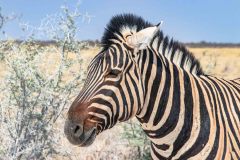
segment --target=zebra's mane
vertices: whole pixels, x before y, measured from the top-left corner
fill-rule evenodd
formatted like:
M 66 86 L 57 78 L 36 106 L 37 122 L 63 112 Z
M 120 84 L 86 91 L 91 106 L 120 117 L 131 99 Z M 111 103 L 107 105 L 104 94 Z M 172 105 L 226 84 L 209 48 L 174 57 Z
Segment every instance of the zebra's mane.
M 197 75 L 202 75 L 203 73 L 199 62 L 185 46 L 178 42 L 173 40 L 174 39 L 169 40 L 168 36 L 164 36 L 163 32 L 159 31 L 153 39 L 150 45 L 154 45 L 154 41 L 157 39 L 159 45 L 162 44 L 160 49 L 159 52 L 164 55 L 167 59 L 171 61 L 178 66 L 191 73 Z M 148 27 L 153 26 L 152 24 L 146 21 L 142 18 L 138 16 L 131 14 L 123 14 L 115 16 L 114 16 L 110 21 L 106 28 L 103 36 L 101 40 L 101 44 L 103 48 L 103 50 L 107 50 L 113 43 L 113 39 L 117 40 L 122 41 L 121 39 L 124 39 L 124 36 L 125 32 L 134 33 Z M 120 36 L 121 38 L 118 37 Z

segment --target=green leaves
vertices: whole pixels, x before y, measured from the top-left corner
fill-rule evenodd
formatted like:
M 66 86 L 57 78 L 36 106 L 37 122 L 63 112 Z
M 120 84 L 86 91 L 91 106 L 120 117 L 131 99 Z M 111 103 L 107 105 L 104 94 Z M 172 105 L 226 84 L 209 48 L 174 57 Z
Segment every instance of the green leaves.
M 150 154 L 150 141 L 148 140 L 146 135 L 139 124 L 135 121 L 131 121 L 129 122 L 125 122 L 127 123 L 123 124 L 123 128 L 124 130 L 122 134 L 122 137 L 128 140 L 129 145 L 131 145 L 138 148 L 138 152 L 139 152 L 136 158 L 140 159 L 141 160 L 149 160 L 151 159 Z

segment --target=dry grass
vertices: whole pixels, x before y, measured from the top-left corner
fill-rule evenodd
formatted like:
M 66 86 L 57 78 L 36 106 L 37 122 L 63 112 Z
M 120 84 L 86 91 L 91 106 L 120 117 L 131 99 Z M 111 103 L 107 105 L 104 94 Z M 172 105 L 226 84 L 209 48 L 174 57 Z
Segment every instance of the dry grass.
M 240 48 L 188 48 L 198 60 L 199 60 L 203 70 L 205 73 L 219 77 L 222 77 L 226 79 L 232 79 L 240 77 Z M 89 50 L 85 50 L 82 52 L 82 56 L 87 59 L 90 59 L 99 52 L 99 48 L 94 48 Z
M 201 65 L 205 73 L 216 76 L 221 77 L 223 77 L 227 79 L 232 79 L 240 77 L 240 48 L 189 48 L 189 49 L 200 62 Z M 94 48 L 89 50 L 85 50 L 82 52 L 82 56 L 86 59 L 90 59 L 99 52 L 99 48 Z M 88 61 L 85 62 L 88 63 Z
M 72 145 L 63 137 L 60 141 L 61 146 L 64 147 L 72 153 L 71 159 L 86 159 L 90 160 L 95 159 L 130 159 L 136 152 L 137 148 L 131 147 L 128 144 L 127 140 L 122 140 L 120 133 L 123 129 L 119 124 L 112 129 L 111 129 L 104 132 L 97 137 L 95 142 L 90 147 L 86 148 L 80 148 Z M 196 58 L 199 59 L 203 69 L 207 74 L 215 75 L 221 77 L 229 79 L 240 77 L 240 48 L 189 48 L 189 50 L 193 52 Z M 99 52 L 99 48 L 96 47 L 88 50 L 83 50 L 81 54 L 84 60 L 83 62 L 84 64 L 82 69 L 86 70 L 86 68 L 91 59 Z M 55 57 L 54 54 L 49 53 L 47 57 L 42 57 L 43 61 L 40 65 L 43 69 L 50 66 L 54 71 L 54 67 L 58 64 L 59 57 Z M 0 82 L 4 76 L 7 72 L 6 66 L 0 61 Z M 63 134 L 63 119 L 61 118 L 58 122 L 59 134 Z M 73 72 L 77 72 L 80 66 L 74 66 L 72 69 Z M 53 60 L 51 59 L 56 59 L 56 63 L 50 63 L 49 60 Z M 74 55 L 70 53 L 68 57 L 75 58 Z M 56 157 L 53 159 L 62 159 L 62 157 Z M 68 76 L 72 76 L 70 72 Z M 47 73 L 51 75 L 51 72 Z
M 189 49 L 200 62 L 201 65 L 204 71 L 208 74 L 226 78 L 227 79 L 231 79 L 235 78 L 240 77 L 240 48 L 189 48 Z M 100 50 L 97 46 L 93 48 L 88 50 L 83 50 L 81 54 L 84 59 L 83 64 L 84 68 L 82 69 L 86 69 L 87 66 L 90 61 Z M 54 56 L 57 54 L 50 53 L 49 52 L 48 57 L 43 57 L 43 62 L 41 65 L 44 69 L 44 67 L 48 67 L 50 66 L 54 71 L 54 67 L 58 64 L 59 57 Z M 0 61 L 0 79 L 1 81 L 7 71 L 6 66 L 2 63 Z M 56 63 L 48 63 L 48 61 L 54 59 L 56 59 Z M 77 71 L 78 67 L 79 66 L 74 66 L 73 70 Z M 69 57 L 74 58 L 75 58 L 73 54 L 69 54 Z M 48 64 L 47 66 L 44 64 Z M 53 51 L 55 50 L 54 48 Z
M 240 48 L 189 48 L 189 50 L 193 52 L 196 58 L 200 60 L 200 63 L 204 71 L 208 74 L 209 74 L 227 79 L 232 79 L 240 77 Z

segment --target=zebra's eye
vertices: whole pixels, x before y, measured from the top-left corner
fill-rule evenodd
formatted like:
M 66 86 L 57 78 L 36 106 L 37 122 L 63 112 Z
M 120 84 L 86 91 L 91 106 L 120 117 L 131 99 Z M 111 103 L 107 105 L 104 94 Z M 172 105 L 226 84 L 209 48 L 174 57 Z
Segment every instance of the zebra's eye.
M 109 71 L 107 75 L 107 77 L 112 78 L 116 78 L 120 73 L 121 75 L 121 71 L 116 69 L 113 69 Z

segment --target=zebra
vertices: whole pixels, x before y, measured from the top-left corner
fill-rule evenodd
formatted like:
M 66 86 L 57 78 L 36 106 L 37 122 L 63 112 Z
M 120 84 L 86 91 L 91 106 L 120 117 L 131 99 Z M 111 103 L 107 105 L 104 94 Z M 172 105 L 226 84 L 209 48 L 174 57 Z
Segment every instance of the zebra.
M 98 54 L 93 58 L 88 67 L 87 76 L 83 88 L 70 107 L 67 116 L 64 128 L 65 134 L 70 143 L 80 146 L 88 146 L 93 143 L 97 135 L 105 130 L 113 127 L 116 123 L 126 121 L 136 116 L 142 128 L 147 135 L 151 142 L 151 155 L 152 159 L 234 159 L 240 159 L 240 79 L 228 80 L 205 74 L 201 68 L 200 63 L 184 45 L 164 35 L 160 28 L 161 24 L 154 25 L 146 21 L 141 17 L 133 14 L 121 14 L 113 17 L 107 26 L 101 41 L 102 48 Z

